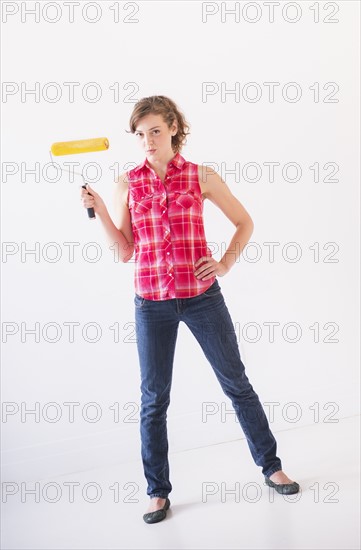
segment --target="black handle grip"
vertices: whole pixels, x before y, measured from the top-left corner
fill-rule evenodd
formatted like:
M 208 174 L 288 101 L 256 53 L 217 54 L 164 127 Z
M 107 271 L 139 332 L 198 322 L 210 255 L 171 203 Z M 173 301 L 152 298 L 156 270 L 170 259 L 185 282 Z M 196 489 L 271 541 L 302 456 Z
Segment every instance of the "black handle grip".
M 88 216 L 90 219 L 94 219 L 96 218 L 95 214 L 94 209 L 92 206 L 91 208 L 87 208 Z M 82 185 L 82 188 L 86 189 L 86 185 Z M 92 194 L 88 192 L 89 196 L 90 195 Z

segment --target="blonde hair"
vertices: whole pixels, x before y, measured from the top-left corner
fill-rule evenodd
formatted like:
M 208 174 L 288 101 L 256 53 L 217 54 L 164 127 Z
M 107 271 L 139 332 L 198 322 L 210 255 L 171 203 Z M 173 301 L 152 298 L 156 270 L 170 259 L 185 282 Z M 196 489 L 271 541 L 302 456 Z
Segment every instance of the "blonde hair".
M 139 100 L 136 104 L 131 115 L 129 123 L 130 131 L 133 135 L 136 131 L 136 128 L 140 119 L 149 114 L 160 114 L 167 125 L 169 129 L 176 120 L 178 128 L 176 135 L 172 136 L 172 148 L 175 153 L 180 152 L 183 147 L 187 142 L 186 136 L 191 133 L 187 131 L 190 127 L 182 113 L 174 101 L 165 96 L 159 95 L 146 97 Z

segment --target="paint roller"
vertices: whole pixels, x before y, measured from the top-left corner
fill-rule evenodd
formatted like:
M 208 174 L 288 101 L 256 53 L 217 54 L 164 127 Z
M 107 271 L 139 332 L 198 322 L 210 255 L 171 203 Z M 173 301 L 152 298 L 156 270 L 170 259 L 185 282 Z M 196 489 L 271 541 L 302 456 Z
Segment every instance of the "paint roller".
M 53 165 L 54 163 L 52 155 L 57 156 L 70 155 L 82 153 L 103 151 L 109 149 L 109 142 L 107 138 L 104 137 L 100 138 L 96 138 L 79 140 L 53 143 L 51 147 L 50 156 Z M 87 208 L 89 219 L 96 219 L 94 208 Z M 63 171 L 65 171 L 80 175 L 83 179 L 84 183 L 81 188 L 87 189 L 83 175 L 63 168 L 59 168 Z

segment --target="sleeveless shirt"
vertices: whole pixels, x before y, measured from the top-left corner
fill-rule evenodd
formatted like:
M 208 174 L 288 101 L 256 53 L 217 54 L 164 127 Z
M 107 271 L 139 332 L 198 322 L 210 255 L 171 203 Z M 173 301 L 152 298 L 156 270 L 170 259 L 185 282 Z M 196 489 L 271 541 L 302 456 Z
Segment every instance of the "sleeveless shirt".
M 128 202 L 134 239 L 135 258 L 134 285 L 136 294 L 147 299 L 159 301 L 176 298 L 188 298 L 201 294 L 214 283 L 216 275 L 204 281 L 194 276 L 194 263 L 202 256 L 212 256 L 206 241 L 203 219 L 203 201 L 198 176 L 198 165 L 185 160 L 178 152 L 168 164 L 164 184 L 146 158 L 140 165 L 126 172 L 128 181 Z

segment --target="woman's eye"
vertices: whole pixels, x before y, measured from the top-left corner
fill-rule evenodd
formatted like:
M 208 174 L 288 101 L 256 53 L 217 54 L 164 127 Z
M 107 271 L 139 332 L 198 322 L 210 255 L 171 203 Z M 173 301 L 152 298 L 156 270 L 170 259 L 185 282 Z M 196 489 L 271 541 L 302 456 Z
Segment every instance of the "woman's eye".
M 134 134 L 137 136 L 135 137 L 142 137 L 142 135 L 143 134 L 139 133 Z M 158 133 L 161 131 L 159 130 L 154 130 L 153 133 Z

